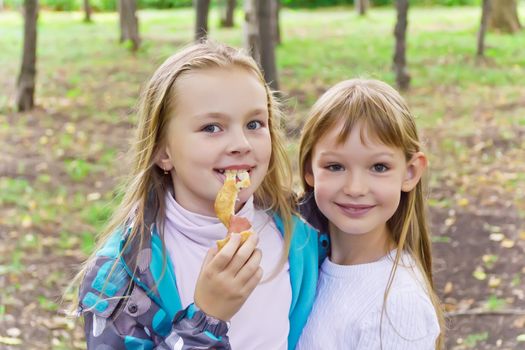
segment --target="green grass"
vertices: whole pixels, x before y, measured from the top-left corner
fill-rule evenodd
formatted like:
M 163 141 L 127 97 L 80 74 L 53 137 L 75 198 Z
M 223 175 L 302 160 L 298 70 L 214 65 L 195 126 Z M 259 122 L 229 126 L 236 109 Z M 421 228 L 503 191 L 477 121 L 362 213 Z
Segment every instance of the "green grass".
M 38 93 L 41 102 L 57 96 L 80 100 L 87 105 L 95 103 L 92 97 L 83 93 L 87 87 L 103 88 L 107 83 L 134 84 L 136 89 L 161 61 L 181 46 L 191 42 L 193 34 L 193 13 L 191 9 L 161 11 L 145 10 L 139 12 L 143 49 L 135 56 L 130 55 L 125 48 L 117 44 L 118 28 L 116 15 L 112 13 L 95 13 L 93 24 L 83 24 L 81 13 L 41 13 L 39 29 L 39 66 Z M 319 91 L 342 79 L 357 76 L 375 77 L 393 84 L 394 78 L 390 68 L 393 44 L 394 11 L 388 7 L 372 9 L 366 18 L 359 18 L 351 8 L 334 8 L 318 10 L 283 10 L 281 22 L 284 42 L 277 51 L 282 90 L 286 92 L 304 90 L 307 98 L 299 110 L 303 110 L 318 97 Z M 414 8 L 410 10 L 407 57 L 415 91 L 425 90 L 439 82 L 440 87 L 457 89 L 461 96 L 456 107 L 467 111 L 494 87 L 506 87 L 520 84 L 525 74 L 525 32 L 513 36 L 488 33 L 487 40 L 489 63 L 479 66 L 474 58 L 480 11 L 477 7 Z M 0 51 L 5 52 L 0 58 L 0 72 L 10 75 L 18 70 L 21 45 L 21 18 L 16 12 L 0 13 L 2 32 Z M 447 101 L 442 96 L 423 93 L 409 96 L 414 100 L 416 114 L 423 116 L 422 123 L 428 125 L 438 122 L 446 112 Z M 242 12 L 236 13 L 237 27 L 233 29 L 219 29 L 217 12 L 212 12 L 210 19 L 210 37 L 236 45 L 242 45 L 241 21 Z M 433 103 L 432 112 L 422 105 Z M 137 75 L 125 74 L 130 67 Z M 134 99 L 125 99 L 128 106 Z

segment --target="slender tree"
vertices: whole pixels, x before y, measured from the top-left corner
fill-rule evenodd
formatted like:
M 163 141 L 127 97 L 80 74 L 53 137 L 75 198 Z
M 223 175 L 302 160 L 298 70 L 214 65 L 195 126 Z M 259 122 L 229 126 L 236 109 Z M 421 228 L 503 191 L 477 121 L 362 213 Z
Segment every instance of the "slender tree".
M 478 31 L 477 54 L 478 57 L 483 57 L 485 48 L 485 36 L 487 27 L 488 17 L 490 16 L 491 4 L 491 0 L 483 0 L 482 5 L 482 11 L 479 31 Z
M 24 111 L 31 110 L 34 106 L 34 97 L 36 73 L 36 58 L 37 38 L 38 0 L 24 0 L 24 38 L 22 60 L 21 70 L 17 82 L 17 95 L 16 100 L 18 111 Z
M 261 60 L 260 53 L 261 51 L 259 33 L 259 25 L 257 13 L 257 0 L 244 0 L 244 5 L 245 19 L 243 27 L 244 27 L 243 34 L 244 32 L 244 47 L 260 65 Z
M 136 14 L 136 0 L 119 0 L 120 29 L 121 29 L 120 42 L 131 42 L 131 50 L 134 51 L 138 50 L 140 43 L 140 39 L 138 27 L 138 18 Z
M 220 15 L 221 13 L 220 25 L 221 27 L 228 28 L 234 27 L 234 14 L 236 6 L 236 0 L 221 0 L 221 10 Z
M 278 90 L 278 81 L 276 65 L 275 50 L 275 31 L 274 16 L 272 10 L 272 2 L 275 0 L 257 0 L 257 13 L 259 28 L 260 47 L 261 49 L 261 66 L 263 70 L 265 78 L 267 82 L 273 90 Z
M 196 21 L 195 34 L 195 41 L 201 41 L 207 37 L 208 29 L 208 19 L 210 0 L 195 0 Z
M 519 20 L 517 8 L 517 0 L 492 0 L 491 12 L 489 18 L 489 27 L 496 30 L 509 33 L 513 33 L 518 31 L 522 28 Z
M 85 15 L 84 20 L 84 22 L 91 22 L 91 18 L 92 10 L 90 5 L 89 0 L 83 0 L 83 6 Z
M 280 45 L 282 43 L 280 25 L 280 17 L 281 1 L 279 0 L 271 0 L 272 12 L 273 13 L 272 20 L 272 26 L 274 29 L 274 40 L 276 45 Z
M 355 8 L 357 12 L 360 16 L 362 16 L 366 15 L 366 13 L 369 7 L 369 0 L 355 0 Z
M 401 90 L 405 90 L 409 88 L 411 78 L 406 65 L 406 32 L 408 24 L 408 11 L 409 5 L 408 0 L 396 0 L 395 4 L 397 12 L 397 21 L 394 32 L 395 38 L 395 51 L 393 59 L 393 64 L 396 76 L 396 81 L 398 86 Z

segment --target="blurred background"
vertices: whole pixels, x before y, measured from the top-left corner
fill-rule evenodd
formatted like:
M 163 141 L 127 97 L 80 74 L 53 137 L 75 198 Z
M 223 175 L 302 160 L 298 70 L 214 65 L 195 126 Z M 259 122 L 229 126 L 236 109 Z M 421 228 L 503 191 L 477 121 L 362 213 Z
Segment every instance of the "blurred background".
M 0 349 L 84 349 L 82 328 L 62 313 L 61 295 L 71 278 L 94 247 L 97 235 L 120 198 L 118 183 L 126 171 L 124 158 L 135 123 L 134 109 L 140 89 L 159 64 L 179 48 L 205 36 L 236 46 L 251 48 L 272 87 L 280 90 L 286 113 L 285 123 L 290 156 L 296 160 L 298 135 L 309 107 L 331 84 L 353 77 L 379 78 L 399 88 L 415 114 L 430 159 L 429 202 L 432 223 L 436 288 L 447 312 L 447 349 L 525 349 L 525 28 L 525 1 L 512 0 L 411 0 L 329 0 L 207 0 L 55 0 L 0 0 Z

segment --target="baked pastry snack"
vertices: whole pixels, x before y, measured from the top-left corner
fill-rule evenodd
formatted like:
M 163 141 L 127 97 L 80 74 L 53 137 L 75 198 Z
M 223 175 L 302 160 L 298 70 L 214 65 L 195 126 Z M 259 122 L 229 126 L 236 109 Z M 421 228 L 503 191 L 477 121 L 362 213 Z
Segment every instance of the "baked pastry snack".
M 221 222 L 225 225 L 228 230 L 227 236 L 224 239 L 216 241 L 219 251 L 229 240 L 231 233 L 241 233 L 241 243 L 247 240 L 251 233 L 250 229 L 251 225 L 246 218 L 235 216 L 235 204 L 237 200 L 237 196 L 240 190 L 249 186 L 250 184 L 249 173 L 245 170 L 238 171 L 236 170 L 225 170 L 226 179 L 222 187 L 217 194 L 214 206 L 215 213 Z

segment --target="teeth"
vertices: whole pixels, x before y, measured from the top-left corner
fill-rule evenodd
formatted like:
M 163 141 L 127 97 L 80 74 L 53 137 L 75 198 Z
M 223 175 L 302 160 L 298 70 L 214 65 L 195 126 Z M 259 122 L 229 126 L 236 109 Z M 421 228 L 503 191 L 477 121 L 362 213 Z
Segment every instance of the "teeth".
M 226 175 L 226 180 L 231 180 L 235 181 L 237 189 L 247 188 L 250 184 L 250 175 L 249 170 L 241 170 L 221 169 L 217 169 L 218 172 Z
M 236 187 L 239 189 L 245 188 L 249 186 L 250 186 L 250 179 L 249 174 L 246 170 L 242 170 L 242 171 L 237 172 L 237 178 Z

